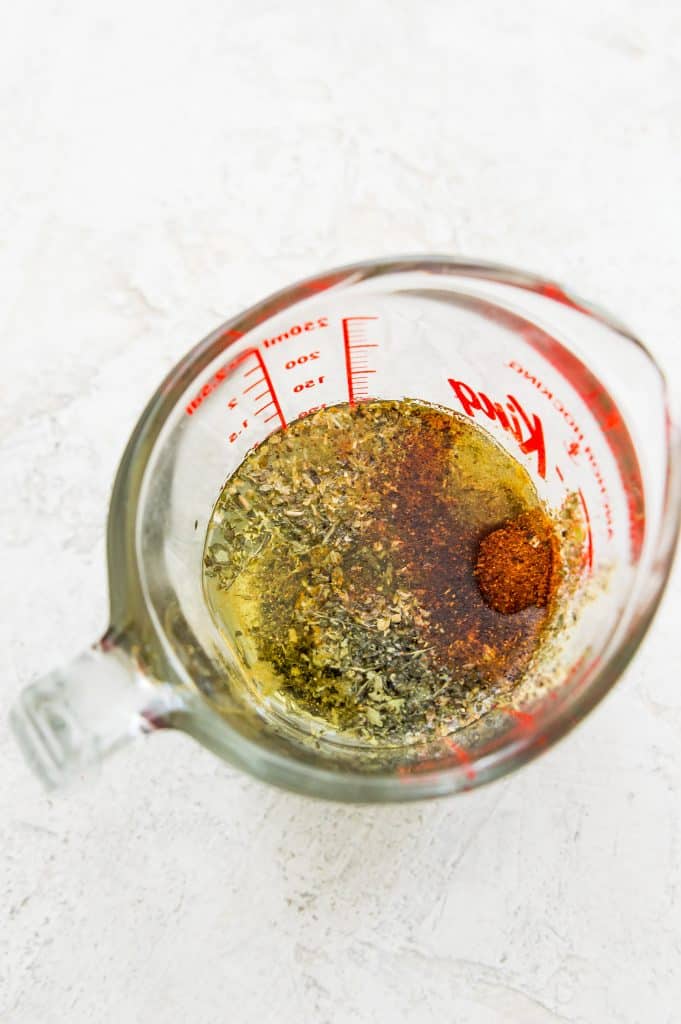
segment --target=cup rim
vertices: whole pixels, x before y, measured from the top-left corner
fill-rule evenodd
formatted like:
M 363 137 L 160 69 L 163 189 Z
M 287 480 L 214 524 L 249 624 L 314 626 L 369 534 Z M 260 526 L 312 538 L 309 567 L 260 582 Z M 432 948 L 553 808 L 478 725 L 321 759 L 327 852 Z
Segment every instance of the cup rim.
M 132 432 L 120 462 L 112 491 L 107 528 L 107 548 L 112 634 L 122 638 L 125 645 L 140 648 L 138 655 L 159 679 L 171 675 L 177 684 L 187 675 L 163 633 L 154 627 L 144 594 L 136 542 L 138 502 L 148 461 L 170 412 L 196 376 L 219 355 L 229 349 L 245 331 L 301 300 L 331 289 L 390 274 L 419 271 L 483 278 L 537 292 L 601 322 L 643 352 L 659 376 L 667 412 L 668 431 L 663 508 L 658 534 L 653 541 L 657 565 L 663 564 L 656 585 L 644 596 L 628 629 L 604 664 L 596 670 L 566 708 L 557 709 L 542 721 L 541 736 L 520 729 L 516 738 L 490 753 L 478 756 L 473 764 L 463 757 L 459 762 L 409 776 L 408 785 L 398 775 L 360 774 L 298 762 L 248 740 L 220 718 L 221 737 L 229 736 L 228 748 L 212 740 L 217 714 L 202 697 L 189 698 L 184 711 L 176 712 L 169 724 L 181 728 L 249 774 L 298 792 L 351 802 L 404 801 L 453 793 L 482 785 L 528 762 L 564 736 L 595 707 L 616 682 L 636 652 L 659 606 L 671 570 L 681 522 L 681 432 L 677 418 L 673 418 L 665 375 L 652 354 L 639 338 L 615 317 L 545 277 L 497 263 L 447 255 L 418 255 L 365 259 L 304 278 L 272 294 L 223 323 L 192 347 L 174 366 L 151 397 Z

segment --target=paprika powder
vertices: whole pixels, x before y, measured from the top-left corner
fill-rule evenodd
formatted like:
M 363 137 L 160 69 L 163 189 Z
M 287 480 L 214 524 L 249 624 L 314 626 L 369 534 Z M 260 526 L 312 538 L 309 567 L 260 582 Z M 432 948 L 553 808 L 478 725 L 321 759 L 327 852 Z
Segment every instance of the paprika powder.
M 503 614 L 513 614 L 532 606 L 546 607 L 549 603 L 553 588 L 558 555 L 556 538 L 547 518 L 540 508 L 525 512 L 490 533 L 480 542 L 475 569 L 475 575 L 483 598 L 490 607 Z

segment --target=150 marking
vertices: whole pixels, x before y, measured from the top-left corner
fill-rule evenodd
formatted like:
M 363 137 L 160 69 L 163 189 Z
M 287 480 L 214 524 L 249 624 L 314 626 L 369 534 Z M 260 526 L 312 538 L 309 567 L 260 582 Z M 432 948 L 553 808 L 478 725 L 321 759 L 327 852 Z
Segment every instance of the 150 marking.
M 303 383 L 296 384 L 293 388 L 293 393 L 298 393 L 306 389 L 311 388 L 319 384 L 323 384 L 325 379 L 324 375 L 322 375 L 317 378 L 308 380 Z

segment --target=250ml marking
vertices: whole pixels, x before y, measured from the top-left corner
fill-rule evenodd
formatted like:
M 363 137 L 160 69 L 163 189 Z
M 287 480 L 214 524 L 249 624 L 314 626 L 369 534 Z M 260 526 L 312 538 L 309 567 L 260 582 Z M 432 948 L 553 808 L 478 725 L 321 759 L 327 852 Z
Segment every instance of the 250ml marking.
M 287 330 L 276 336 L 264 339 L 262 343 L 265 348 L 270 348 L 287 340 L 292 337 L 295 337 L 305 332 L 309 332 L 320 328 L 324 328 L 328 327 L 328 317 L 322 316 L 313 320 L 307 321 L 301 324 L 295 324 Z

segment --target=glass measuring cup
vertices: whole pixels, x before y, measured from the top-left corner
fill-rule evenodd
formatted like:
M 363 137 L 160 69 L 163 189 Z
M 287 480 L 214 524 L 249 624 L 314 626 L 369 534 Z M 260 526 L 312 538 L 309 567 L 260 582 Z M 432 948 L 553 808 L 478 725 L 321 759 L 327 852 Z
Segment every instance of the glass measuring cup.
M 442 257 L 419 257 L 355 264 L 303 281 L 263 301 L 214 331 L 175 367 L 148 404 L 127 446 L 114 485 L 107 532 L 112 622 L 103 639 L 72 662 L 25 689 L 12 713 L 13 728 L 31 764 L 47 785 L 57 786 L 135 736 L 168 726 L 184 730 L 220 756 L 260 778 L 298 791 L 338 799 L 388 801 L 453 793 L 490 780 L 527 761 L 566 732 L 598 702 L 628 663 L 650 622 L 662 594 L 678 534 L 681 503 L 681 439 L 671 415 L 664 378 L 648 352 L 624 326 L 550 282 L 509 268 Z M 547 677 L 533 678 L 492 706 L 474 724 L 432 742 L 403 748 L 366 749 L 313 734 L 283 715 L 275 697 L 256 701 L 257 684 L 235 638 L 223 635 L 209 614 L 202 588 L 202 552 L 207 522 L 222 485 L 256 443 L 316 408 L 371 398 L 416 398 L 451 408 L 481 425 L 528 470 L 542 499 L 555 510 L 571 499 L 579 503 L 583 524 L 577 585 L 582 604 L 571 606 Z

